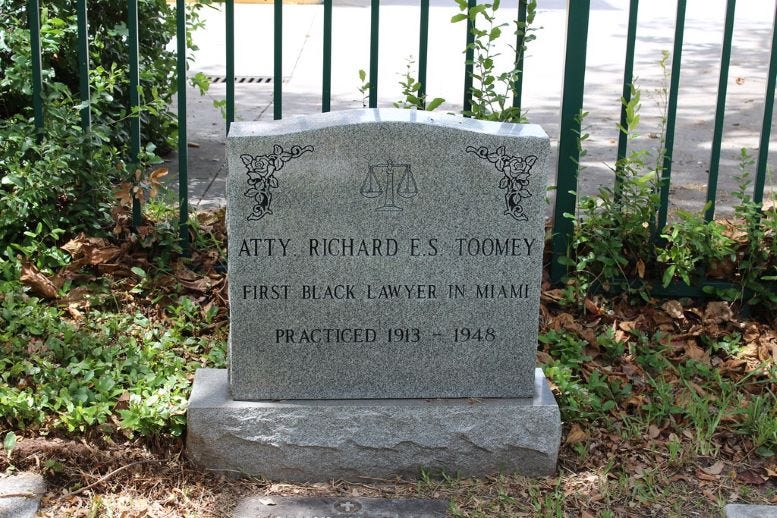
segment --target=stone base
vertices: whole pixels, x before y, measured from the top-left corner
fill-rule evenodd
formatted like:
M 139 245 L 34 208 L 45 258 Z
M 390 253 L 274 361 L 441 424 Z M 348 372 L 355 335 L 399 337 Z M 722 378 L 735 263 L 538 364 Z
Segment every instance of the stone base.
M 725 506 L 726 518 L 777 518 L 777 506 L 740 504 L 729 504 Z
M 229 394 L 227 369 L 199 369 L 196 374 L 188 411 L 187 451 L 190 458 L 205 469 L 291 481 L 359 480 L 364 478 L 417 477 L 420 468 L 465 476 L 480 476 L 498 472 L 540 476 L 554 474 L 561 436 L 560 412 L 540 368 L 535 371 L 535 398 L 509 399 L 444 399 L 430 400 L 410 399 L 249 401 L 234 401 Z

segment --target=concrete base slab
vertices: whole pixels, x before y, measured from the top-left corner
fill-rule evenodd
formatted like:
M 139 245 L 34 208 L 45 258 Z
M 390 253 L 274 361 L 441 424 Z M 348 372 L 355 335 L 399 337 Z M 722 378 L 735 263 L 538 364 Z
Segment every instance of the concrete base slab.
M 187 451 L 190 458 L 205 469 L 291 481 L 361 480 L 365 478 L 416 477 L 421 469 L 465 476 L 476 476 L 501 472 L 541 476 L 554 474 L 561 436 L 560 412 L 541 369 L 535 370 L 535 394 L 534 398 L 508 399 L 434 399 L 247 401 L 234 401 L 229 394 L 227 369 L 199 369 L 196 374 L 188 411 Z
M 447 516 L 448 503 L 440 500 L 426 500 L 367 498 L 290 497 L 289 497 L 264 496 L 247 498 L 241 501 L 233 513 L 233 518 L 258 518 L 263 517 L 274 518 L 325 517 L 380 518 L 443 518 Z
M 728 504 L 725 509 L 727 518 L 777 518 L 777 506 L 740 504 Z

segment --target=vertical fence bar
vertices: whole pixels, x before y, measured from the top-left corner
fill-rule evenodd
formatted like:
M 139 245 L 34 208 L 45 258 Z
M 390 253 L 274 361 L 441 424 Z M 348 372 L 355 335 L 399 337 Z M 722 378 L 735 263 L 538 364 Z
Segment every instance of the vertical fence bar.
M 134 180 L 135 171 L 139 168 L 141 144 L 141 129 L 139 107 L 139 50 L 138 27 L 138 0 L 128 0 L 128 27 L 129 63 L 129 91 L 131 116 L 130 117 L 130 160 L 132 164 L 132 172 Z M 141 221 L 141 208 L 139 200 L 133 191 L 132 216 L 133 227 L 137 228 Z
M 186 89 L 186 41 L 187 37 L 186 30 L 186 0 L 176 0 L 176 18 L 177 26 L 176 30 L 177 50 L 176 60 L 177 64 L 178 133 L 179 205 L 179 226 L 181 247 L 186 256 L 189 251 L 188 203 L 188 159 Z
M 282 118 L 282 48 L 283 44 L 282 31 L 283 26 L 282 13 L 282 0 L 274 0 L 274 74 L 273 97 L 273 104 L 274 108 L 273 113 L 274 119 L 278 120 Z
M 556 181 L 556 196 L 552 242 L 553 259 L 551 266 L 551 277 L 554 282 L 559 282 L 566 273 L 566 268 L 560 261 L 566 254 L 569 239 L 573 230 L 573 221 L 563 215 L 567 213 L 575 213 L 580 152 L 579 141 L 581 126 L 580 114 L 582 113 L 586 63 L 586 53 L 590 5 L 590 0 L 567 0 L 567 27 L 560 128 L 558 150 L 559 154 Z
M 226 46 L 226 131 L 228 135 L 231 124 L 235 119 L 235 59 L 234 55 L 235 51 L 234 0 L 225 0 Z
M 676 119 L 683 41 L 686 7 L 686 0 L 678 0 L 671 73 L 670 86 L 667 109 L 665 144 L 660 186 L 660 202 L 656 232 L 660 233 L 667 221 L 669 188 L 670 187 Z
M 764 105 L 764 114 L 760 139 L 753 198 L 755 203 L 761 204 L 763 201 L 771 128 L 774 103 L 775 89 L 775 83 L 777 80 L 777 10 L 776 8 L 773 29 L 770 61 Z
M 463 111 L 465 117 L 469 117 L 468 113 L 472 111 L 472 95 L 473 79 L 474 53 L 474 47 L 473 49 L 475 23 L 474 19 L 469 18 L 471 11 L 477 4 L 477 0 L 468 0 L 468 7 L 467 11 L 468 17 L 466 24 L 466 28 L 467 32 L 466 37 L 465 64 L 464 81 L 464 88 Z
M 323 41 L 323 67 L 322 90 L 322 112 L 329 112 L 331 108 L 331 74 L 332 52 L 332 0 L 324 0 Z
M 623 182 L 623 167 L 622 163 L 626 156 L 628 141 L 628 126 L 626 105 L 631 101 L 631 91 L 633 83 L 633 73 L 639 0 L 631 0 L 630 4 L 627 34 L 627 39 L 622 96 L 623 99 L 621 108 L 620 125 L 617 153 L 615 185 L 614 191 L 616 200 L 620 200 Z
M 77 7 L 78 56 L 79 68 L 79 80 L 80 98 L 84 106 L 80 111 L 81 123 L 82 128 L 85 132 L 89 130 L 91 126 L 90 90 L 89 81 L 89 63 L 88 30 L 87 5 L 86 0 L 77 0 Z
M 378 61 L 379 39 L 379 14 L 380 0 L 371 0 L 371 25 L 370 48 L 369 97 L 369 108 L 377 108 L 378 82 Z
M 513 92 L 513 97 L 512 106 L 520 112 L 521 106 L 523 78 L 524 64 L 524 56 L 527 25 L 527 10 L 528 0 L 518 0 L 518 25 L 517 29 L 516 52 L 515 67 L 517 74 L 512 88 Z
M 422 108 L 426 108 L 427 76 L 428 42 L 429 20 L 429 0 L 421 0 L 420 11 L 419 34 L 419 53 L 418 74 L 419 88 L 418 95 L 421 102 Z
M 32 68 L 32 97 L 34 116 L 34 123 L 37 130 L 42 131 L 44 123 L 44 116 L 42 92 L 42 65 L 40 35 L 40 8 L 38 0 L 28 0 L 27 8 L 28 14 L 28 22 L 30 33 L 30 37 Z
M 724 32 L 721 56 L 721 60 L 714 128 L 707 191 L 707 206 L 705 210 L 705 221 L 712 221 L 714 216 L 722 140 L 730 59 L 731 54 L 736 0 L 728 0 L 724 25 Z

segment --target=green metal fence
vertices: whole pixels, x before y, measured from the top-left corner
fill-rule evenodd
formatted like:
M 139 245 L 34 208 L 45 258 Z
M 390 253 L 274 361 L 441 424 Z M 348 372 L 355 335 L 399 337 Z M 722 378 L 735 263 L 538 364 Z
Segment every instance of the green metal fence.
M 565 267 L 557 260 L 565 255 L 574 223 L 563 215 L 575 212 L 580 154 L 578 143 L 581 122 L 579 116 L 583 108 L 590 0 L 567 0 L 566 21 L 567 36 L 565 45 L 556 201 L 554 212 L 551 277 L 558 282 L 565 273 Z M 687 0 L 677 0 L 674 42 L 666 119 L 665 153 L 660 186 L 659 229 L 665 225 L 667 219 L 680 80 Z M 184 246 L 188 246 L 188 228 L 186 90 L 186 17 L 185 0 L 176 0 L 177 24 L 178 122 L 179 126 L 178 150 L 180 233 Z M 727 0 L 721 51 L 720 71 L 707 190 L 708 207 L 704 216 L 709 220 L 714 217 L 728 77 L 732 44 L 736 0 Z M 777 7 L 773 26 L 768 76 L 753 196 L 755 203 L 763 203 L 777 70 Z M 35 125 L 42 130 L 45 115 L 43 106 L 39 0 L 28 0 L 28 18 L 31 32 L 33 103 Z M 81 119 L 84 132 L 90 129 L 87 0 L 78 0 L 76 5 L 78 25 L 78 46 L 81 100 L 85 101 Z M 226 131 L 235 118 L 235 18 L 234 0 L 225 0 L 226 36 Z M 138 0 L 127 0 L 127 9 L 130 109 L 139 107 L 138 23 Z M 283 57 L 282 34 L 283 0 L 274 0 L 274 50 L 273 117 L 281 120 L 283 113 L 282 69 Z M 332 72 L 332 0 L 323 0 L 323 45 L 322 112 L 330 111 Z M 371 0 L 370 28 L 369 107 L 377 107 L 379 87 L 378 69 L 380 0 Z M 623 98 L 629 100 L 632 84 L 639 0 L 629 0 L 629 10 L 623 85 Z M 429 35 L 429 0 L 420 0 L 418 71 L 421 98 L 425 94 Z M 471 106 L 473 51 L 468 49 L 463 63 L 464 97 L 463 104 L 465 113 Z M 130 164 L 139 162 L 141 133 L 140 119 L 136 117 L 131 120 Z M 523 35 L 519 32 L 516 44 L 516 63 L 519 70 L 523 68 Z M 513 106 L 521 107 L 522 77 L 520 73 L 513 89 Z M 622 159 L 627 154 L 627 135 L 621 132 L 615 156 Z M 529 0 L 518 0 L 517 19 L 525 25 Z M 471 45 L 473 23 L 470 19 L 462 36 L 462 44 Z M 136 225 L 140 220 L 140 204 L 136 198 L 133 204 L 133 215 Z M 621 112 L 621 126 L 626 127 L 625 106 Z M 477 5 L 477 0 L 467 0 L 469 10 Z

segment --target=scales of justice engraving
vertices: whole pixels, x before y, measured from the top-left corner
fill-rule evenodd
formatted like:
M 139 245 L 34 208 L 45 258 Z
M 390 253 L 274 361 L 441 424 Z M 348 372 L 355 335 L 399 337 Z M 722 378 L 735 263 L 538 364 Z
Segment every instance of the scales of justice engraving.
M 500 146 L 493 153 L 485 146 L 476 147 L 472 146 L 467 146 L 466 150 L 494 164 L 495 168 L 504 175 L 500 180 L 498 187 L 505 190 L 505 203 L 506 207 L 504 214 L 512 217 L 518 221 L 529 221 L 521 204 L 522 200 L 533 196 L 527 188 L 531 174 L 531 169 L 537 160 L 537 156 L 533 155 L 521 156 L 506 154 L 504 146 Z
M 381 205 L 375 209 L 381 212 L 398 212 L 404 210 L 396 204 L 395 195 L 405 199 L 410 199 L 418 194 L 418 188 L 409 164 L 395 164 L 390 159 L 383 164 L 372 164 L 368 166 L 367 174 L 360 188 L 360 193 L 367 198 L 377 198 L 383 196 Z
M 249 189 L 243 193 L 247 197 L 253 199 L 254 203 L 251 214 L 247 217 L 247 221 L 257 221 L 273 213 L 270 207 L 272 200 L 272 189 L 279 188 L 279 183 L 275 175 L 287 162 L 300 156 L 306 152 L 314 152 L 313 145 L 302 146 L 294 145 L 286 152 L 282 146 L 275 144 L 272 153 L 253 156 L 249 154 L 239 155 L 247 171 Z

